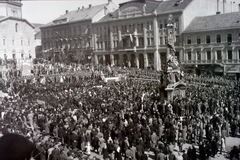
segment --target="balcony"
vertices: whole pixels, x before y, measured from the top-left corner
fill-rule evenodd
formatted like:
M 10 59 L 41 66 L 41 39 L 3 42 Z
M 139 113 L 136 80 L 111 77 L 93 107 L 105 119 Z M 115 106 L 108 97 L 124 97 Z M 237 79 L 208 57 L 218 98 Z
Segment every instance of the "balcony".
M 236 63 L 236 64 L 240 63 L 240 59 L 234 59 L 230 60 L 190 60 L 184 61 L 181 63 L 186 64 L 227 64 L 231 63 L 229 64 L 234 63 L 232 64 Z

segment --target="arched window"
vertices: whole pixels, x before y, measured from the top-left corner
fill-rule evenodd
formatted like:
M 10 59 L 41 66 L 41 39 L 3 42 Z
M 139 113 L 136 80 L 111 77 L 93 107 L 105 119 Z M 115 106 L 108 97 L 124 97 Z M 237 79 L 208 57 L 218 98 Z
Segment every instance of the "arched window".
M 15 27 L 15 31 L 18 32 L 18 24 L 16 22 Z

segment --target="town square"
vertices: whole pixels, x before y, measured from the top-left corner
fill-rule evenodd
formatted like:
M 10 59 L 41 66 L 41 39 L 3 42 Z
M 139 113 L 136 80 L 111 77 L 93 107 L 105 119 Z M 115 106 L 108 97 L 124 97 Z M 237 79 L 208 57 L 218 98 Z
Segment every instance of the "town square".
M 0 1 L 0 153 L 0 160 L 179 160 L 240 160 L 240 155 L 240 38 L 240 1 L 235 0 L 130 0 L 70 1 L 17 1 Z M 43 7 L 39 4 L 44 4 L 45 13 L 50 8 L 58 13 L 61 5 L 63 11 L 56 19 L 47 14 L 44 23 L 37 23 L 38 11 Z M 34 13 L 25 14 L 28 8 L 22 7 L 39 3 Z M 74 4 L 75 10 L 68 10 L 66 3 Z M 45 16 L 43 9 L 39 17 Z M 32 21 L 31 16 L 36 20 L 31 23 L 28 18 Z

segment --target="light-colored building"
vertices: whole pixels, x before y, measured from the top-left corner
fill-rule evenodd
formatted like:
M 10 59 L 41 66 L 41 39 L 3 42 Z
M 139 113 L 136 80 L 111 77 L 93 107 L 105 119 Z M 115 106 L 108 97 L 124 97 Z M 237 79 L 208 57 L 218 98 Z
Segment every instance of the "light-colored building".
M 46 59 L 54 61 L 59 61 L 63 60 L 67 61 L 80 62 L 80 61 L 84 63 L 87 61 L 91 61 L 91 56 L 93 52 L 92 24 L 98 21 L 108 14 L 108 13 L 112 12 L 118 8 L 118 5 L 114 4 L 112 0 L 108 0 L 108 3 L 100 5 L 94 6 L 90 5 L 87 7 L 81 7 L 75 8 L 78 10 L 70 11 L 66 10 L 65 14 L 56 19 L 49 23 L 41 27 L 42 47 L 43 52 Z
M 225 1 L 209 0 L 174 0 L 168 1 L 140 0 L 136 0 L 120 4 L 120 8 L 112 13 L 110 13 L 98 22 L 93 23 L 93 33 L 94 41 L 93 50 L 95 64 L 102 63 L 100 64 L 123 65 L 127 65 L 132 67 L 143 68 L 152 67 L 159 71 L 163 69 L 165 63 L 167 50 L 166 43 L 168 18 L 170 14 L 172 15 L 175 29 L 176 40 L 175 44 L 176 48 L 176 56 L 182 61 L 181 56 L 184 52 L 182 45 L 182 33 L 188 26 L 194 18 L 200 15 L 202 16 L 213 15 L 218 11 L 221 11 L 220 6 L 223 6 L 224 12 L 229 12 L 239 9 L 238 4 L 225 3 Z
M 31 59 L 35 58 L 35 49 L 34 30 L 34 26 L 25 19 L 22 18 L 22 12 L 21 8 L 22 4 L 20 1 L 0 1 L 0 26 L 1 30 L 0 35 L 0 58 L 5 59 L 5 58 L 10 59 L 15 59 L 20 60 L 27 59 Z
M 196 73 L 207 72 L 214 75 L 224 75 L 226 74 L 231 75 L 235 75 L 240 73 L 240 12 L 234 12 L 230 13 L 220 14 L 210 16 L 196 17 L 190 24 L 183 33 L 184 47 L 184 51 L 182 55 L 182 62 L 185 66 L 193 71 L 195 68 Z

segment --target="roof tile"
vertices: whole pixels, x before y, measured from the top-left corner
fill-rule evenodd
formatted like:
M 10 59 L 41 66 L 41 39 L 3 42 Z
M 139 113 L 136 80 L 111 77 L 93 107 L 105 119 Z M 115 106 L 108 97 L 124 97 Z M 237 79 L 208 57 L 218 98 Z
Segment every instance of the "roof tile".
M 92 6 L 91 8 L 87 8 L 76 10 L 70 11 L 67 13 L 61 16 L 47 24 L 42 27 L 44 27 L 48 26 L 55 25 L 54 22 L 55 21 L 63 19 L 68 19 L 67 23 L 68 22 L 71 22 L 85 20 L 91 19 L 98 13 L 103 9 L 106 4 L 104 4 L 100 5 Z
M 204 31 L 209 30 L 216 30 L 230 28 L 240 28 L 240 12 L 231 12 L 233 13 L 219 14 L 210 16 L 198 17 L 195 18 L 186 29 L 184 32 Z

